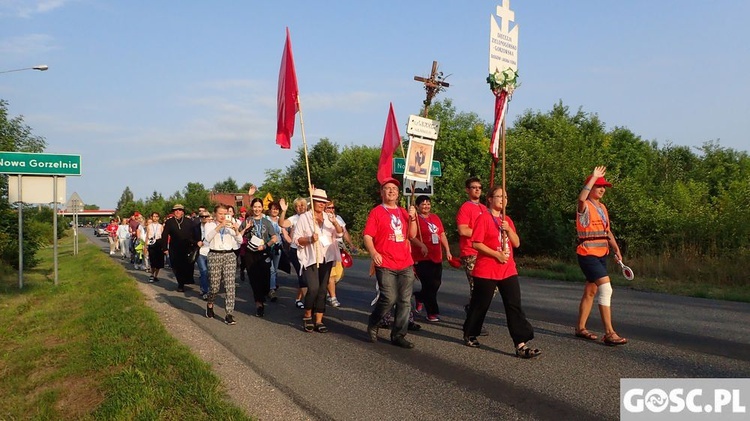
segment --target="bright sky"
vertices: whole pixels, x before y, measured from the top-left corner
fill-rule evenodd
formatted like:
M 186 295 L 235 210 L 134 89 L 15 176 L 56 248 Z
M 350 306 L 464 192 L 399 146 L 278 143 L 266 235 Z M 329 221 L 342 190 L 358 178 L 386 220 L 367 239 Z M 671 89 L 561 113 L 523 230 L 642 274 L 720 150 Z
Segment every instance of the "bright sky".
M 414 75 L 427 76 L 435 59 L 452 86 L 436 99 L 451 98 L 458 111 L 474 112 L 487 121 L 492 120 L 493 98 L 487 84 L 490 16 L 501 1 L 288 1 L 0 0 L 0 71 L 48 64 L 48 72 L 26 71 L 0 74 L 0 98 L 10 101 L 10 115 L 23 115 L 27 124 L 48 142 L 47 153 L 81 154 L 83 177 L 68 177 L 67 196 L 77 191 L 86 203 L 112 209 L 127 185 L 137 198 L 147 198 L 155 190 L 167 197 L 194 181 L 208 188 L 231 176 L 241 185 L 248 181 L 261 185 L 266 169 L 288 167 L 302 141 L 298 119 L 291 152 L 275 145 L 277 79 L 286 27 L 290 28 L 299 84 L 306 139 L 311 146 L 324 136 L 342 146 L 354 144 L 381 145 L 389 102 L 393 102 L 399 124 L 405 126 L 409 114 L 418 114 L 425 94 Z M 525 109 L 546 112 L 561 99 L 570 109 L 596 113 L 608 127 L 625 126 L 646 140 L 692 146 L 719 139 L 721 146 L 747 151 L 750 108 L 750 87 L 746 74 L 750 64 L 750 2 L 743 0 L 698 1 L 694 0 L 574 1 L 514 0 L 509 3 L 519 27 L 519 70 L 521 85 L 510 104 L 508 123 Z

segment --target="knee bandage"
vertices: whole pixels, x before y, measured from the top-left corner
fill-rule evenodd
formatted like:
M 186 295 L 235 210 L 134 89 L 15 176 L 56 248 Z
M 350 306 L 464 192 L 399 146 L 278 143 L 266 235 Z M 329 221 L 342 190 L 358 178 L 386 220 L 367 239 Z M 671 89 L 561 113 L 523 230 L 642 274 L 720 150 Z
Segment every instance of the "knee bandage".
M 598 300 L 598 304 L 600 305 L 609 307 L 611 302 L 611 298 L 613 290 L 609 282 L 599 285 L 597 294 Z

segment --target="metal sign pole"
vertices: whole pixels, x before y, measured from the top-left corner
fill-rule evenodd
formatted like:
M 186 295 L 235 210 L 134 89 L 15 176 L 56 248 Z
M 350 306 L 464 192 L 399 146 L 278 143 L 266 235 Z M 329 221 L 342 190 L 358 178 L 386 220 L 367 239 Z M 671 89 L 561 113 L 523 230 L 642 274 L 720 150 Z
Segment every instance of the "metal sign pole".
M 22 213 L 23 215 L 22 175 L 18 174 L 18 179 L 18 246 L 19 251 L 18 268 L 18 275 L 19 289 L 23 288 L 23 219 Z
M 78 225 L 77 214 L 74 208 L 73 213 L 73 233 L 74 237 L 73 248 L 73 255 L 77 255 L 77 233 Z
M 54 175 L 53 178 L 53 255 L 54 277 L 54 285 L 58 286 L 58 250 L 57 227 L 57 186 L 58 176 Z
M 78 235 L 78 227 L 79 229 L 78 219 L 79 215 L 78 214 L 78 209 L 77 200 L 74 200 L 74 211 L 73 209 L 75 222 L 74 227 L 74 255 L 77 255 L 79 250 Z

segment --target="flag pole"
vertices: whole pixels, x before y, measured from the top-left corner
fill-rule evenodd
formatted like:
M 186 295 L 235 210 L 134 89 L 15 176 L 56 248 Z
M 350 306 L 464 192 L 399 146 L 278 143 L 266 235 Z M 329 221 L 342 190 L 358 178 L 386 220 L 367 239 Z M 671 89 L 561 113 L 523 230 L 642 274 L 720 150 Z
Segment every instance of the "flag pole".
M 507 195 L 506 188 L 506 135 L 505 114 L 501 124 L 502 139 L 501 143 L 502 153 L 502 163 L 501 167 L 502 174 L 501 178 L 502 182 L 503 196 Z M 501 220 L 504 220 L 506 211 L 505 206 L 505 199 L 503 199 L 503 204 L 501 212 Z
M 314 207 L 313 192 L 311 180 L 309 161 L 308 148 L 306 140 L 301 102 L 298 94 L 296 101 L 297 109 L 299 114 L 300 124 L 300 129 L 303 145 L 305 159 L 307 180 L 308 182 L 308 189 L 310 200 L 311 213 L 313 217 L 313 232 L 319 231 L 317 224 L 314 219 Z M 314 251 L 316 266 L 317 269 L 319 266 L 318 254 L 320 246 L 318 242 L 314 242 Z

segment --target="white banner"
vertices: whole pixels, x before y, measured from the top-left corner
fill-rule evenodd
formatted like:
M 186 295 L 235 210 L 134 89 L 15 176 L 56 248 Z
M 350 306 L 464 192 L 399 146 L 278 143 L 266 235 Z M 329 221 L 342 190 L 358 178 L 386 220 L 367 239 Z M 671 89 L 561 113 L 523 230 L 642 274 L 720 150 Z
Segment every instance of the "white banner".
M 501 19 L 499 25 L 494 15 L 490 16 L 489 72 L 490 73 L 501 72 L 509 68 L 517 72 L 518 67 L 518 24 L 514 25 L 513 29 L 510 29 L 510 22 L 515 22 L 514 12 L 510 10 L 510 0 L 505 0 L 502 5 L 497 6 L 496 10 L 497 18 Z

